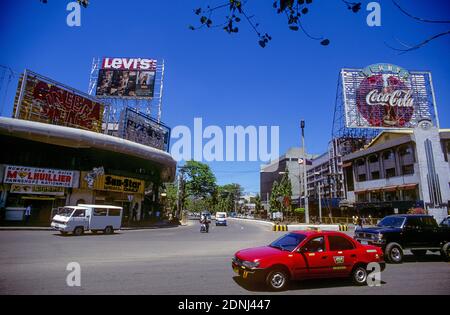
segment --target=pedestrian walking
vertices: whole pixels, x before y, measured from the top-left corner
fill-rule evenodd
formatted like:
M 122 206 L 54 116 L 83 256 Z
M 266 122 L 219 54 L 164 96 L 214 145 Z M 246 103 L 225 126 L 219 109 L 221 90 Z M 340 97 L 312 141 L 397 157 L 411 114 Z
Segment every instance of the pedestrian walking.
M 136 203 L 133 208 L 132 213 L 132 221 L 137 221 L 137 216 L 138 204 Z
M 29 204 L 26 208 L 24 215 L 25 223 L 26 224 L 28 224 L 29 220 L 30 220 L 32 208 L 31 204 Z

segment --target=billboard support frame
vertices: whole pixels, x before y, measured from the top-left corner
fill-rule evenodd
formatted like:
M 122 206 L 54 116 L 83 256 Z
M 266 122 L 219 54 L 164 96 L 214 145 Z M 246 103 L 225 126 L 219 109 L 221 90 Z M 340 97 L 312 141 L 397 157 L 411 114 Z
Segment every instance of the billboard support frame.
M 24 91 L 26 86 L 28 75 L 28 70 L 26 69 L 25 68 L 24 73 L 22 79 L 20 91 L 17 104 L 16 111 L 14 114 L 15 119 L 19 118 L 20 110 L 21 108 L 24 95 Z

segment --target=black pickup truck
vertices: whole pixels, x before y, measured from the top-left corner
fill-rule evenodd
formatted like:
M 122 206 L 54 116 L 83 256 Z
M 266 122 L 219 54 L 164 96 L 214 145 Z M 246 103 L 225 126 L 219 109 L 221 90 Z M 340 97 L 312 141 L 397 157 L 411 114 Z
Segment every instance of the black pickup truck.
M 417 256 L 421 256 L 426 255 L 427 251 L 440 252 L 443 259 L 448 261 L 450 253 L 450 228 L 443 225 L 439 226 L 434 218 L 429 215 L 405 215 L 394 215 L 386 217 L 379 222 L 375 227 L 360 228 L 356 229 L 354 238 L 362 244 L 368 244 L 382 247 L 385 254 L 386 261 L 397 264 L 403 262 L 403 251 L 407 249 Z

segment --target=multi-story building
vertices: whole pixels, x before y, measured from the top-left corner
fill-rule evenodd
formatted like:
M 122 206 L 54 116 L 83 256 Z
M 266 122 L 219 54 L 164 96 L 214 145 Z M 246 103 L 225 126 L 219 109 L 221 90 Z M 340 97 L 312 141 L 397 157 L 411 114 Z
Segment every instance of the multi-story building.
M 285 172 L 288 171 L 290 180 L 292 185 L 292 194 L 291 198 L 294 206 L 298 205 L 301 203 L 300 199 L 303 194 L 303 190 L 304 164 L 302 163 L 304 155 L 302 148 L 296 148 L 294 147 L 287 150 L 287 152 L 278 159 L 269 164 L 261 166 L 260 175 L 260 188 L 261 200 L 263 204 L 267 205 L 270 198 L 273 184 L 276 181 L 280 182 L 281 179 Z M 313 159 L 316 155 L 307 154 L 307 160 Z
M 423 121 L 416 129 L 383 131 L 367 146 L 363 149 L 343 157 L 343 164 L 345 179 L 345 188 L 346 200 L 350 206 L 353 206 L 356 212 L 366 216 L 370 215 L 380 217 L 388 214 L 403 213 L 414 207 L 425 207 L 438 220 L 447 214 L 450 196 L 450 130 L 437 129 L 428 121 Z

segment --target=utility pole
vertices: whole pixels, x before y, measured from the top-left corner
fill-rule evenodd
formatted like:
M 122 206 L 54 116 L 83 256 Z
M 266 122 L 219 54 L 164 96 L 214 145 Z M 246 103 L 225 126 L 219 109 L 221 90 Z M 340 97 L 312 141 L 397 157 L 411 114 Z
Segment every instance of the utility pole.
M 307 179 L 307 160 L 305 142 L 304 130 L 305 128 L 305 121 L 301 119 L 301 130 L 302 138 L 303 156 L 304 182 L 304 192 L 305 212 L 305 223 L 309 225 L 309 202 L 308 198 Z
M 178 175 L 177 192 L 177 218 L 182 220 L 183 219 L 182 216 L 183 211 L 182 206 L 182 200 L 181 200 L 184 195 L 184 191 L 185 187 L 184 182 L 184 175 L 185 169 L 184 167 L 180 167 Z
M 319 214 L 319 220 L 321 224 L 322 222 L 322 204 L 321 200 L 322 202 L 321 193 L 321 181 L 318 181 L 318 198 Z

